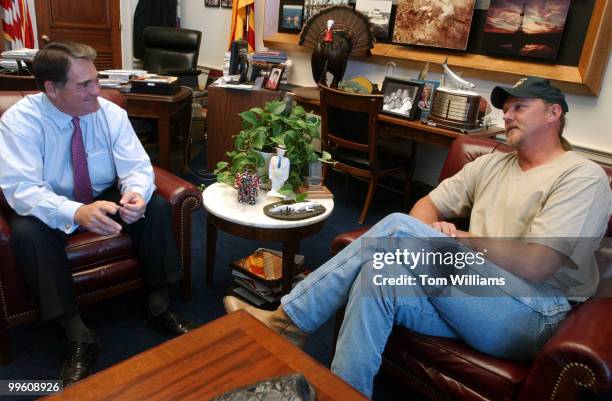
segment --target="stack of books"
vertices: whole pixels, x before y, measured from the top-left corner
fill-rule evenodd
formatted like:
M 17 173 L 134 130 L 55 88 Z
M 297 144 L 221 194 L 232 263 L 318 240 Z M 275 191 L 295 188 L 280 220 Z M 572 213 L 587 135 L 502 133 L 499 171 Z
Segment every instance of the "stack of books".
M 248 301 L 258 307 L 275 306 L 281 298 L 282 274 L 282 252 L 263 248 L 259 248 L 252 254 L 230 264 L 235 285 L 230 292 Z M 292 287 L 305 277 L 303 264 L 304 260 L 304 255 L 296 255 L 294 260 L 295 266 Z

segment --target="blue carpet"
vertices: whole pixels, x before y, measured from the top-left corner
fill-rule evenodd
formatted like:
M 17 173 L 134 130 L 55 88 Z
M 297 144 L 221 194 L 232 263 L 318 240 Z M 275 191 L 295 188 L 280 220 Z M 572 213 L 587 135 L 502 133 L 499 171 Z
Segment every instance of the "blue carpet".
M 82 316 L 87 325 L 94 330 L 101 343 L 102 350 L 94 371 L 99 371 L 170 339 L 166 336 L 146 328 L 143 323 L 143 293 L 132 293 L 82 308 Z M 280 244 L 248 241 L 219 232 L 217 247 L 217 259 L 214 282 L 211 287 L 204 282 L 204 247 L 206 242 L 205 212 L 201 209 L 193 217 L 192 269 L 193 273 L 193 300 L 187 303 L 175 301 L 176 309 L 196 322 L 204 324 L 225 315 L 221 300 L 232 280 L 228 264 L 239 257 L 250 254 L 256 247 L 265 246 L 280 249 Z M 10 331 L 13 363 L 0 367 L 0 379 L 54 379 L 58 377 L 64 354 L 65 340 L 59 327 L 53 323 L 36 323 L 15 328 Z M 305 255 L 307 266 L 317 267 L 330 257 L 329 245 L 334 237 L 342 232 L 359 227 L 357 221 L 367 190 L 365 183 L 352 179 L 347 186 L 343 175 L 333 174 L 328 184 L 335 196 L 335 208 L 321 233 L 302 242 L 299 251 Z M 406 210 L 398 193 L 379 188 L 366 222 L 372 224 L 391 212 Z M 332 341 L 333 322 L 328 322 L 312 337 L 318 339 L 308 343 L 304 350 L 324 365 L 329 366 Z M 407 396 L 393 380 L 384 377 L 377 379 L 374 399 L 381 401 L 406 400 Z M 192 171 L 203 165 L 203 157 L 202 153 L 191 162 L 192 172 L 183 175 L 196 185 L 213 182 L 210 177 Z M 36 396 L 2 397 L 2 399 L 23 401 L 36 399 Z M 414 200 L 424 192 L 412 191 Z M 173 299 L 179 300 L 176 288 L 173 292 Z M 419 400 L 416 395 L 409 395 L 410 400 Z

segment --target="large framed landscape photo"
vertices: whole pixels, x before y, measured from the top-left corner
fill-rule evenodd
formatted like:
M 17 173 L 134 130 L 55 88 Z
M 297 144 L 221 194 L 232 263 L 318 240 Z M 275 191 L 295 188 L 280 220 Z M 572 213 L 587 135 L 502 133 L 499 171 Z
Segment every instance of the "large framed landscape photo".
M 570 4 L 570 0 L 559 0 L 555 1 L 541 0 L 492 0 L 487 15 L 486 23 L 484 29 L 484 37 L 485 49 L 489 52 L 522 57 L 529 57 L 545 59 L 556 59 L 561 41 Z
M 461 50 L 466 50 L 472 19 L 476 0 L 398 0 L 392 39 L 393 43 Z

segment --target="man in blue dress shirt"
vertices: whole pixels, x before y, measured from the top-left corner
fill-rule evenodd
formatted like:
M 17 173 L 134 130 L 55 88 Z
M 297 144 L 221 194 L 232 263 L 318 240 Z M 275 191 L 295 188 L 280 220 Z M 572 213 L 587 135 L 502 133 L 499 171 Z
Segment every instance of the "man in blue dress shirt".
M 67 386 L 87 376 L 91 371 L 98 349 L 93 332 L 84 325 L 79 313 L 65 249 L 68 236 L 78 230 L 103 235 L 114 235 L 124 231 L 130 233 L 142 266 L 148 297 L 146 321 L 149 326 L 178 336 L 193 328 L 193 324 L 181 318 L 169 308 L 168 284 L 180 279 L 180 266 L 176 246 L 171 229 L 171 214 L 169 205 L 163 198 L 155 194 L 154 173 L 149 159 L 132 128 L 125 110 L 101 97 L 97 71 L 93 63 L 96 51 L 87 45 L 75 43 L 51 43 L 38 52 L 33 62 L 34 74 L 38 85 L 44 92 L 26 97 L 7 110 L 0 121 L 0 186 L 9 204 L 16 212 L 10 223 L 12 232 L 12 245 L 17 263 L 29 287 L 39 300 L 42 321 L 56 319 L 64 330 L 70 343 L 60 377 Z

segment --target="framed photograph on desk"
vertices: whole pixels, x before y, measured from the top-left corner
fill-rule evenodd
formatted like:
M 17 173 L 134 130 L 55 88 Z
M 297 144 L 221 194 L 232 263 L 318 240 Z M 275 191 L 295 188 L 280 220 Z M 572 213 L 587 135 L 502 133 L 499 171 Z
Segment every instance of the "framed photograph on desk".
M 417 114 L 417 118 L 423 119 L 427 117 L 431 112 L 431 108 L 434 94 L 440 83 L 439 81 L 429 80 L 412 80 L 413 82 L 422 83 L 424 86 L 418 101 L 417 104 L 419 111 Z
M 424 82 L 419 82 L 402 80 L 394 78 L 386 77 L 383 84 L 382 93 L 384 95 L 383 102 L 383 106 L 381 112 L 396 117 L 412 120 L 418 118 L 419 109 L 417 105 L 424 87 Z
M 265 89 L 277 91 L 279 89 L 282 76 L 284 70 L 284 66 L 277 66 L 271 67 L 268 77 L 264 85 Z

